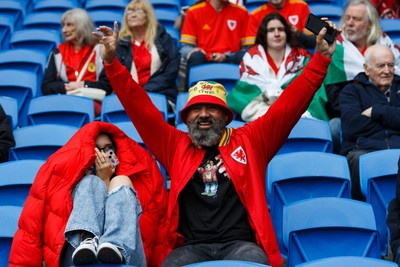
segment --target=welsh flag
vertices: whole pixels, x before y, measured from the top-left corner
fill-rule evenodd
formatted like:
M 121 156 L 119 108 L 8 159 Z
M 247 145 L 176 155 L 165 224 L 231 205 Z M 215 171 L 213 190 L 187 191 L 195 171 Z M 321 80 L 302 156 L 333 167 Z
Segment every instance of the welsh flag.
M 308 62 L 311 56 L 307 50 L 299 48 L 298 49 L 292 48 L 288 45 L 286 46 L 284 59 L 281 64 L 276 74 L 272 71 L 264 49 L 261 45 L 256 45 L 249 49 L 244 56 L 240 66 L 241 77 L 227 97 L 227 102 L 231 109 L 240 115 L 244 121 L 252 121 L 266 113 L 269 108 L 295 77 L 297 77 Z M 316 119 L 329 120 L 325 110 L 325 106 L 327 99 L 325 90 L 322 86 L 315 95 L 306 113 L 302 116 Z
M 363 66 L 364 60 L 364 55 L 342 34 L 338 36 L 335 52 L 332 57 L 332 60 L 329 66 L 327 75 L 324 81 L 324 84 L 330 84 L 348 81 L 353 80 L 356 75 L 361 72 L 364 72 Z M 382 44 L 387 46 L 391 48 L 395 56 L 395 66 L 397 66 L 394 73 L 399 74 L 400 72 L 399 65 L 400 67 L 400 58 L 399 47 L 389 38 L 390 37 L 386 35 L 379 39 L 378 38 L 377 44 Z

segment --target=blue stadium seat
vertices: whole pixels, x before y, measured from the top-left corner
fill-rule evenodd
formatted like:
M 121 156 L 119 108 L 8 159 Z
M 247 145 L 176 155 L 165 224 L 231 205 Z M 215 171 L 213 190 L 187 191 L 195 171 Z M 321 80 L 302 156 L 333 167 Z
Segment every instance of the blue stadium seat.
M 207 266 L 218 267 L 252 267 L 250 266 L 257 267 L 267 267 L 270 265 L 266 265 L 252 262 L 236 260 L 218 260 L 214 261 L 208 261 L 196 263 L 185 265 L 182 267 L 203 267 Z
M 267 200 L 270 207 L 270 214 L 274 227 L 281 253 L 283 256 L 287 256 L 287 248 L 283 246 L 282 223 L 282 217 L 284 206 L 297 201 L 311 198 L 324 197 L 328 197 L 351 198 L 351 180 L 347 160 L 344 156 L 321 152 L 296 152 L 276 156 L 271 160 L 267 168 Z
M 9 97 L 4 96 L 0 96 L 0 107 L 1 105 L 6 114 L 9 119 L 11 125 L 13 129 L 17 128 L 18 122 L 18 104 L 16 99 Z
M 28 109 L 29 103 L 31 99 L 36 97 L 39 93 L 37 87 L 38 82 L 37 77 L 35 73 L 29 71 L 19 70 L 0 70 L 0 96 L 6 96 L 11 97 L 16 99 L 18 104 L 18 111 L 19 125 L 22 126 L 26 125 L 27 121 L 26 117 Z
M 340 19 L 342 16 L 344 11 L 342 5 L 334 5 L 330 3 L 310 3 L 309 6 L 311 13 L 312 13 L 318 17 L 328 17 L 329 20 L 333 22 L 339 27 L 339 23 Z
M 168 121 L 169 114 L 168 113 L 168 104 L 166 96 L 162 94 L 158 93 L 154 93 L 148 92 L 148 94 L 153 103 L 163 115 L 166 121 Z M 175 117 L 175 114 L 174 115 Z
M 67 125 L 53 124 L 40 124 L 38 125 L 26 126 L 14 130 L 14 135 L 16 146 L 10 149 L 9 158 L 10 161 L 15 160 L 32 159 L 47 160 L 47 158 L 66 143 L 76 132 L 79 128 Z
M 105 96 L 105 97 L 102 102 L 101 119 L 101 121 L 106 122 L 114 123 L 127 121 L 130 122 L 130 120 L 125 110 L 119 100 L 116 94 L 112 94 Z
M 96 28 L 100 26 L 107 26 L 113 29 L 114 27 L 114 21 L 117 21 L 119 26 L 120 26 L 123 18 L 123 12 L 111 10 L 88 10 L 88 12 L 91 18 L 94 23 Z
M 293 267 L 300 263 L 329 257 L 344 256 L 356 256 L 376 258 L 380 258 L 379 240 L 372 208 L 370 204 L 363 202 L 350 199 L 331 197 L 325 197 L 321 198 L 314 198 L 295 202 L 284 206 L 283 213 L 283 241 L 284 245 L 288 250 L 287 267 Z
M 333 149 L 333 145 L 331 133 L 329 123 L 326 121 L 314 119 L 305 118 L 301 118 L 292 130 L 288 138 L 282 147 L 278 152 L 278 154 L 282 154 L 291 152 L 306 151 L 317 151 L 329 153 L 332 153 Z
M 4 1 L 0 1 L 0 17 L 4 17 L 9 18 L 14 22 L 14 29 L 19 29 L 22 27 L 22 23 L 25 16 L 25 7 L 21 2 L 17 1 L 2 0 Z
M 131 121 L 119 121 L 117 122 L 113 122 L 113 124 L 117 126 L 120 129 L 129 137 L 135 141 L 143 147 L 145 147 L 145 144 L 144 144 L 142 139 Z
M 400 19 L 380 19 L 381 28 L 391 39 L 398 38 L 400 37 Z
M 172 37 L 178 49 L 180 49 L 180 31 L 179 31 L 173 27 L 169 27 L 167 28 L 166 29 L 167 33 Z
M 12 206 L 0 206 L 0 219 L 1 223 L 0 232 L 0 266 L 10 266 L 8 261 L 13 237 L 18 228 L 18 222 L 20 215 L 22 211 L 22 207 Z
M 162 10 L 170 11 L 173 12 L 179 16 L 180 12 L 180 9 L 181 5 L 179 0 L 150 0 L 148 1 L 152 4 L 157 16 L 157 11 Z M 171 15 L 172 17 L 172 12 Z
M 180 112 L 185 106 L 188 100 L 188 92 L 182 92 L 177 95 L 176 104 L 176 121 L 177 125 L 183 123 L 180 118 Z
M 107 0 L 86 0 L 84 7 L 87 11 L 91 10 L 92 11 L 94 10 L 105 11 L 109 10 L 119 12 L 123 15 L 125 8 L 129 2 L 130 1 L 124 0 L 115 0 L 111 1 Z
M 58 94 L 56 95 L 48 95 L 35 98 L 30 101 L 28 112 L 28 125 L 49 124 L 60 124 L 73 126 L 79 128 L 88 123 L 94 121 L 94 101 L 90 98 L 71 95 Z
M 61 42 L 61 38 L 60 34 L 55 32 L 41 29 L 28 29 L 16 31 L 12 34 L 10 42 L 10 48 L 14 49 L 19 48 L 23 48 L 33 50 L 37 50 L 43 53 L 47 58 L 51 51 L 58 47 Z
M 175 10 L 171 9 L 172 10 L 164 9 L 156 9 L 155 7 L 154 11 L 157 19 L 159 23 L 163 25 L 167 31 L 171 31 L 176 28 L 174 28 L 174 23 L 176 19 L 179 15 Z
M 373 208 L 378 231 L 380 235 L 380 240 L 381 252 L 384 257 L 388 251 L 388 241 L 389 241 L 387 225 L 386 226 L 387 208 L 388 204 L 396 196 L 396 179 L 398 171 L 398 162 L 400 155 L 400 149 L 387 149 L 368 153 L 360 156 L 359 160 L 360 184 L 362 193 L 366 196 L 366 200 Z
M 9 49 L 9 45 L 12 33 L 14 32 L 14 24 L 11 18 L 5 17 L 0 17 L 0 49 Z
M 29 49 L 11 49 L 0 52 L 0 69 L 11 69 L 32 71 L 32 72 L 36 73 L 38 82 L 37 87 L 40 88 L 43 75 L 46 67 L 47 61 L 47 56 L 41 52 Z
M 41 29 L 49 31 L 49 30 L 53 31 L 58 34 L 61 35 L 61 21 L 62 13 L 53 12 L 47 11 L 49 12 L 38 12 L 27 14 L 23 22 L 23 28 L 26 29 Z
M 43 160 L 30 160 L 26 160 L 10 161 L 8 162 L 0 163 L 0 171 L 1 175 L 0 182 L 0 206 L 10 205 L 13 206 L 23 206 L 26 199 L 29 193 L 32 184 L 38 171 L 45 161 Z
M 205 63 L 207 64 L 198 65 L 191 67 L 189 72 L 188 83 L 189 87 L 193 86 L 199 81 L 214 81 L 222 84 L 226 89 L 228 93 L 230 92 L 235 85 L 237 81 L 240 77 L 240 72 L 239 65 L 227 63 Z
M 331 257 L 313 261 L 306 262 L 298 265 L 295 267 L 339 267 L 337 266 L 344 267 L 395 267 L 399 266 L 396 263 L 385 260 L 378 259 L 365 257 L 355 256 L 339 256 L 335 257 Z
M 93 264 L 91 265 L 84 265 L 87 267 L 136 267 L 134 266 L 122 264 Z M 83 265 L 81 265 L 72 265 L 69 267 L 79 267 Z
M 58 14 L 63 14 L 65 11 L 78 7 L 77 3 L 70 0 L 42 0 L 40 1 L 34 1 L 33 4 L 33 12 L 50 12 Z

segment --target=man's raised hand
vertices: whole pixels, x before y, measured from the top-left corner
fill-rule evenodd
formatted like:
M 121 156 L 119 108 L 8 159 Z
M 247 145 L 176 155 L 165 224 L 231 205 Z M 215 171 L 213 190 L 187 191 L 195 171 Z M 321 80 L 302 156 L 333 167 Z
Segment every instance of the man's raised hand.
M 102 58 L 105 64 L 111 64 L 114 60 L 118 42 L 118 37 L 119 31 L 118 24 L 115 20 L 114 25 L 114 31 L 109 27 L 105 26 L 101 26 L 97 28 L 96 29 L 97 32 L 93 32 L 93 35 L 97 37 L 101 46 L 100 51 L 101 58 Z M 101 32 L 102 34 L 98 33 Z

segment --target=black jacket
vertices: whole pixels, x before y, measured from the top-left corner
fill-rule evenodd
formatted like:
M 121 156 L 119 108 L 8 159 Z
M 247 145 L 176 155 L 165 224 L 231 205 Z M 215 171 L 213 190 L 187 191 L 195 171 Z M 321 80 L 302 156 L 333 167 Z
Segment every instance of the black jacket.
M 144 85 L 144 89 L 149 92 L 160 93 L 166 95 L 168 99 L 175 103 L 178 92 L 177 85 L 177 80 L 180 63 L 180 54 L 176 45 L 171 36 L 168 34 L 163 26 L 159 24 L 157 28 L 155 43 L 161 62 L 160 68 L 149 78 L 148 82 Z M 120 39 L 118 45 L 116 55 L 120 62 L 130 71 L 131 69 L 133 59 L 131 41 L 130 39 Z
M 357 75 L 352 83 L 348 84 L 341 92 L 339 96 L 342 126 L 342 153 L 346 155 L 349 151 L 356 150 L 378 150 L 394 148 L 400 148 L 400 76 L 395 75 L 390 90 L 390 103 L 384 93 L 374 86 L 364 72 Z M 372 113 L 371 118 L 360 114 L 365 110 L 372 106 Z
M 9 155 L 9 150 L 10 148 L 15 146 L 15 144 L 12 127 L 1 105 L 0 106 L 0 162 L 4 162 L 8 161 Z

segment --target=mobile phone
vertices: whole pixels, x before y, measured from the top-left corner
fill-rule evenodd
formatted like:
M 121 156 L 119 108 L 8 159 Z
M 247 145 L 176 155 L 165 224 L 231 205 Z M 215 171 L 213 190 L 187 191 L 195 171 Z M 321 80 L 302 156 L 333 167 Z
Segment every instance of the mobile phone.
M 112 150 L 105 151 L 106 155 L 107 154 L 111 164 L 112 168 L 115 168 L 119 163 L 119 161 L 117 157 L 115 152 Z
M 308 16 L 306 23 L 305 28 L 309 30 L 316 35 L 318 35 L 322 28 L 327 28 L 327 32 L 325 35 L 324 39 L 330 44 L 334 42 L 336 37 L 338 33 L 338 31 L 329 26 L 330 25 L 313 14 L 311 12 Z

